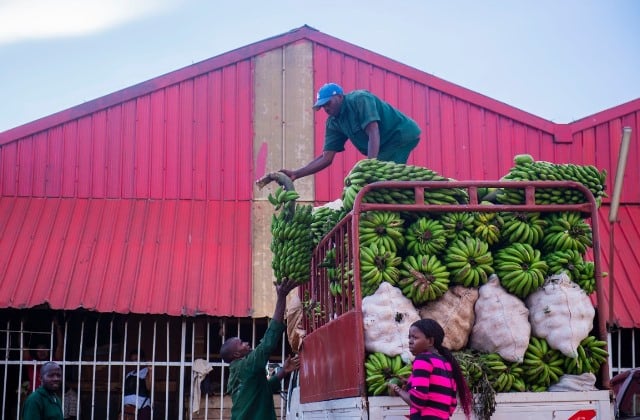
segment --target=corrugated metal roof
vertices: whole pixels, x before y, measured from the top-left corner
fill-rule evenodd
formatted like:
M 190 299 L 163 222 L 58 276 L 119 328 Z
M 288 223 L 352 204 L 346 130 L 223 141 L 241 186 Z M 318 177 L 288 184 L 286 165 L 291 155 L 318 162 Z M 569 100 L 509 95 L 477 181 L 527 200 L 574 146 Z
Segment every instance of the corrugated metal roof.
M 0 304 L 1 308 L 27 308 L 47 303 L 52 309 L 72 309 L 81 308 L 101 312 L 170 314 L 175 316 L 204 314 L 245 317 L 250 316 L 252 267 L 245 257 L 251 255 L 251 202 L 232 201 L 172 200 L 128 200 L 0 197 Z
M 611 323 L 622 328 L 640 328 L 640 289 L 638 285 L 640 281 L 640 205 L 624 205 L 619 208 L 618 215 L 618 222 L 613 225 L 609 223 L 609 206 L 603 206 L 599 211 L 599 224 L 601 239 L 602 271 L 611 272 L 610 246 L 611 242 L 611 231 L 613 226 L 614 257 L 613 262 L 613 302 L 614 316 Z M 606 307 L 599 311 L 600 315 L 609 318 L 609 310 L 610 296 L 609 287 L 611 275 L 603 279 Z

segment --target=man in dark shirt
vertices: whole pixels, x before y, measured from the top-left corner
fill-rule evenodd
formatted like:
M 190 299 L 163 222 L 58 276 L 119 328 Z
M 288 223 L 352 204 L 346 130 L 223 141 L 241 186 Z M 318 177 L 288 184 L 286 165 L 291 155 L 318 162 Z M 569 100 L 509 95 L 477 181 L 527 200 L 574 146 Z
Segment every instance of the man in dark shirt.
M 23 407 L 23 420 L 40 420 L 45 419 L 58 420 L 63 420 L 63 416 L 61 400 L 57 394 L 61 387 L 62 369 L 56 362 L 47 362 L 40 368 L 40 374 L 41 386 L 28 396 Z
M 280 390 L 280 382 L 286 374 L 298 368 L 300 363 L 297 357 L 290 357 L 285 360 L 284 369 L 279 370 L 277 374 L 268 379 L 266 373 L 266 367 L 271 353 L 276 349 L 285 329 L 283 321 L 287 295 L 298 284 L 286 278 L 281 284 L 276 286 L 277 298 L 273 317 L 262 340 L 256 348 L 252 350 L 249 344 L 236 337 L 226 340 L 221 347 L 220 352 L 223 359 L 230 364 L 230 373 L 228 383 L 228 391 L 232 397 L 232 403 L 231 416 L 233 420 L 250 420 L 259 419 L 263 420 L 276 419 L 273 398 L 273 394 Z
M 409 155 L 419 142 L 420 129 L 414 121 L 390 105 L 366 90 L 358 90 L 345 94 L 340 86 L 334 83 L 327 83 L 319 89 L 314 109 L 323 108 L 329 116 L 326 122 L 326 129 L 323 153 L 305 166 L 296 170 L 280 170 L 293 180 L 318 172 L 331 164 L 336 153 L 344 151 L 345 141 L 350 140 L 357 149 L 368 158 L 372 158 L 399 163 L 406 163 Z

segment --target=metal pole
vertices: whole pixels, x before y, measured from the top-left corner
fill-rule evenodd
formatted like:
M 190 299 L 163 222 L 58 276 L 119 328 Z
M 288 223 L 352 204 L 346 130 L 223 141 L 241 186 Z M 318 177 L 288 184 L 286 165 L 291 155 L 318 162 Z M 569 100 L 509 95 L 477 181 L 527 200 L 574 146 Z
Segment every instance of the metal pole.
M 607 324 L 609 328 L 615 323 L 614 304 L 614 263 L 615 257 L 614 236 L 615 224 L 618 222 L 617 217 L 624 176 L 628 154 L 631 132 L 631 127 L 624 127 L 618 159 L 617 169 L 609 214 L 610 230 L 609 265 L 609 314 Z

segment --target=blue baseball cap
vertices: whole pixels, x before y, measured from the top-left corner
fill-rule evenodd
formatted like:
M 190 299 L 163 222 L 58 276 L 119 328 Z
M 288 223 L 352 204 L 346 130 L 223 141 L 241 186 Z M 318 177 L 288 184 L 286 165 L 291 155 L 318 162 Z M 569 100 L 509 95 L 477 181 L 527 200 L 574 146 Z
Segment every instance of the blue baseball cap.
M 321 107 L 329 101 L 333 95 L 343 94 L 343 90 L 338 84 L 334 83 L 327 83 L 321 87 L 318 91 L 317 96 L 317 100 L 312 108 L 317 109 Z

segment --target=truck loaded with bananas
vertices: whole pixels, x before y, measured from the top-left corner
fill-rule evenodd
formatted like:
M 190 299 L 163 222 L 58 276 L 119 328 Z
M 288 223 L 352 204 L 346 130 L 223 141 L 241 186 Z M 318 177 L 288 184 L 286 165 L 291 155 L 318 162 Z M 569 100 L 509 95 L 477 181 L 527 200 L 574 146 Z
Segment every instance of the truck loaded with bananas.
M 272 219 L 273 268 L 277 282 L 286 276 L 298 280 L 305 314 L 298 393 L 300 414 L 314 406 L 330 417 L 344 399 L 355 398 L 362 418 L 381 418 L 403 413 L 403 403 L 387 395 L 387 383 L 405 384 L 411 372 L 412 355 L 406 349 L 409 324 L 420 317 L 436 319 L 445 330 L 445 344 L 454 352 L 475 395 L 475 418 L 516 418 L 509 401 L 550 402 L 556 409 L 568 401 L 597 411 L 599 418 L 608 418 L 608 392 L 597 390 L 607 386 L 608 355 L 600 324 L 594 324 L 595 312 L 591 298 L 601 298 L 601 276 L 596 213 L 605 195 L 606 174 L 589 165 L 559 164 L 535 161 L 530 155 L 517 155 L 509 172 L 499 181 L 454 181 L 425 168 L 370 159 L 359 161 L 345 178 L 341 208 L 299 206 L 296 193 L 279 188 L 269 198 L 279 212 Z M 316 406 L 324 402 L 335 408 L 324 411 Z M 541 416 L 528 418 L 552 418 L 538 405 Z

